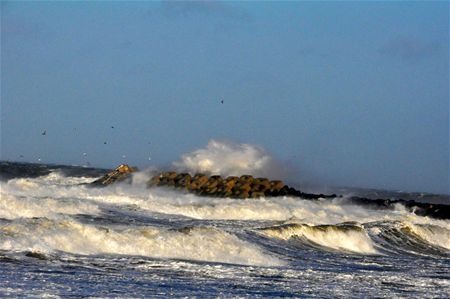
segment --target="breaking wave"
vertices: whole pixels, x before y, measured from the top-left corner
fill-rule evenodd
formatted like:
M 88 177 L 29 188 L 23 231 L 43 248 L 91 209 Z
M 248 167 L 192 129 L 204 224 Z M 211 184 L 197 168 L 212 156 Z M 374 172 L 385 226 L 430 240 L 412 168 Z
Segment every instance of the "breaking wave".
M 175 230 L 144 226 L 140 227 L 118 226 L 97 226 L 78 222 L 71 219 L 59 220 L 53 220 L 45 218 L 31 218 L 0 224 L 0 250 L 15 251 L 29 251 L 43 253 L 51 253 L 57 251 L 85 255 L 108 254 L 137 255 L 158 258 L 169 258 L 216 262 L 248 265 L 275 266 L 284 264 L 279 259 L 265 254 L 257 246 L 241 240 L 235 236 L 219 229 L 206 227 Z
M 370 223 L 367 226 L 371 238 L 385 250 L 392 253 L 406 253 L 426 255 L 439 255 L 450 256 L 450 229 L 447 223 L 442 222 L 438 224 L 422 223 L 413 223 L 409 221 L 387 221 Z
M 395 221 L 380 221 L 361 225 L 356 223 L 343 223 L 335 225 L 314 225 L 291 223 L 270 227 L 260 229 L 259 232 L 268 237 L 289 241 L 295 240 L 303 246 L 313 246 L 311 247 L 344 252 L 350 252 L 362 254 L 374 254 L 405 253 L 427 255 L 450 256 L 450 229 L 441 226 L 428 224 L 415 224 L 407 222 Z
M 450 250 L 450 230 L 440 226 L 427 224 L 408 224 L 407 226 L 411 232 L 413 234 L 431 244 Z
M 266 236 L 287 240 L 294 238 L 312 246 L 320 246 L 329 249 L 333 249 L 339 251 L 345 251 L 363 254 L 377 254 L 378 252 L 375 248 L 373 242 L 362 227 L 354 224 L 332 225 L 319 225 L 313 226 L 305 224 L 287 224 L 285 225 L 267 228 L 261 230 Z

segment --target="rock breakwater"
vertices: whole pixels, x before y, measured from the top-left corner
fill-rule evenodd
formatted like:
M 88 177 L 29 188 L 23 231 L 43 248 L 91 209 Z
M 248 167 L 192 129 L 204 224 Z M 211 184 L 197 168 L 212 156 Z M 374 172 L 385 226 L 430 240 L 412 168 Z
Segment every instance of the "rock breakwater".
M 218 197 L 241 198 L 243 199 L 250 198 L 282 196 L 290 196 L 301 197 L 307 199 L 330 198 L 336 197 L 336 195 L 313 194 L 305 193 L 287 185 L 279 180 L 270 180 L 266 178 L 256 178 L 250 175 L 233 176 L 223 177 L 216 175 L 209 176 L 205 174 L 198 174 L 192 175 L 188 173 L 179 173 L 170 171 L 168 172 L 163 172 L 152 177 L 147 183 L 147 187 L 170 187 L 182 191 L 190 192 L 202 196 Z M 106 186 L 116 182 L 125 181 L 130 178 L 132 173 L 138 170 L 127 165 L 121 165 L 90 184 L 93 186 Z
M 147 183 L 147 187 L 167 187 L 196 194 L 202 196 L 245 199 L 250 198 L 285 196 L 292 196 L 312 200 L 321 198 L 326 199 L 331 199 L 343 196 L 305 193 L 288 186 L 279 180 L 270 180 L 266 178 L 255 178 L 250 175 L 234 176 L 222 177 L 218 175 L 209 176 L 205 174 L 198 174 L 192 175 L 188 173 L 179 173 L 170 171 L 168 172 L 163 172 L 152 177 Z M 395 209 L 395 205 L 400 204 L 416 215 L 425 216 L 441 219 L 450 219 L 450 205 L 417 202 L 412 200 L 394 199 L 372 199 L 354 196 L 345 199 L 342 204 L 354 204 L 367 206 L 372 208 Z M 133 172 L 138 170 L 127 165 L 120 165 L 119 167 L 91 183 L 90 186 L 106 186 L 117 182 L 129 180 Z
M 194 193 L 198 195 L 214 197 L 244 198 L 254 198 L 270 196 L 288 196 L 305 197 L 311 199 L 334 197 L 336 195 L 311 194 L 307 194 L 288 186 L 279 180 L 270 180 L 266 178 L 256 178 L 250 175 L 243 175 L 239 177 L 235 176 L 222 177 L 218 175 L 208 176 L 204 174 L 196 174 L 192 176 L 188 173 L 164 172 L 151 178 L 147 185 L 150 187 L 157 186 L 166 186 Z

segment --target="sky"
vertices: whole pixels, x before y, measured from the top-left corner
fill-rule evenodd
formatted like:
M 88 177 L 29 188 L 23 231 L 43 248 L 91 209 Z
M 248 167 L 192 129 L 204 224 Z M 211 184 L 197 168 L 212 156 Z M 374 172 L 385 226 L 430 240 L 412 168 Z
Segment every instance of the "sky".
M 87 165 L 112 168 L 124 162 L 144 168 L 151 165 L 167 165 L 184 154 L 206 146 L 211 139 L 260 146 L 289 168 L 293 177 L 306 183 L 441 193 L 449 194 L 449 5 L 448 1 L 350 2 L 220 2 L 207 1 L 185 2 L 68 2 L 19 2 L 1 1 L 1 160 Z

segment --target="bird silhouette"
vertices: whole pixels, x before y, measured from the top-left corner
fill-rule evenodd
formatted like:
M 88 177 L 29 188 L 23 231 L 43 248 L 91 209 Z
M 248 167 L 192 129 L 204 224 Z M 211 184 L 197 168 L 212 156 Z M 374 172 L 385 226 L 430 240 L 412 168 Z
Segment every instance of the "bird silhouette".
M 47 135 L 45 134 L 47 133 L 45 129 L 41 134 L 43 135 Z

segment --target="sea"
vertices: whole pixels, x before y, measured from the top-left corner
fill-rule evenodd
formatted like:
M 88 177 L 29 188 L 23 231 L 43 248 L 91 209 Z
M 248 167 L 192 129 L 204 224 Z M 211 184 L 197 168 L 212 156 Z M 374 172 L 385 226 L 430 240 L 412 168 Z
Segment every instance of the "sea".
M 205 197 L 161 187 L 147 188 L 145 183 L 155 170 L 140 171 L 134 174 L 130 183 L 118 183 L 102 188 L 94 188 L 88 185 L 108 170 L 83 167 L 10 162 L 2 161 L 0 177 L 0 298 L 7 298 L 216 298 L 265 298 L 269 297 L 322 298 L 450 298 L 450 220 L 418 216 L 400 204 L 390 209 L 359 205 L 346 201 L 347 197 L 362 190 L 342 189 L 342 197 L 314 200 L 291 197 L 240 199 Z M 426 200 L 425 194 L 402 193 L 403 197 Z M 435 201 L 448 202 L 448 195 L 428 195 Z M 377 190 L 377 197 L 393 198 L 393 192 Z

